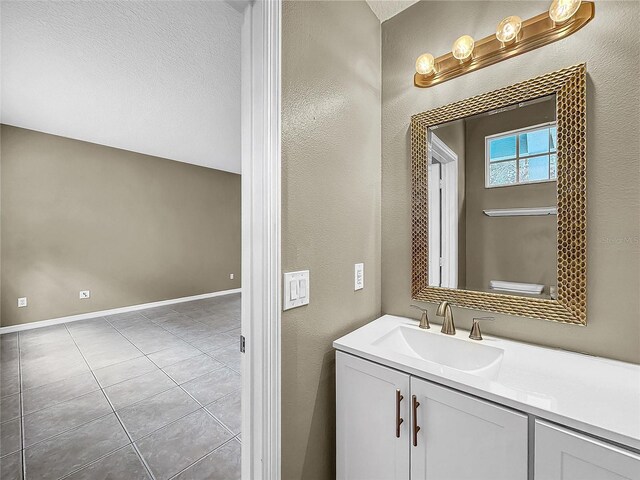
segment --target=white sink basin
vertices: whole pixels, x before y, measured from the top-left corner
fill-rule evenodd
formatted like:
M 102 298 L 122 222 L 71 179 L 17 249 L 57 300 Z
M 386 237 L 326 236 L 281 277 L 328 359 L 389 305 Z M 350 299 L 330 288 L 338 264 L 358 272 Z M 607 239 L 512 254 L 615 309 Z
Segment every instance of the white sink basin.
M 397 353 L 486 378 L 494 378 L 498 374 L 503 356 L 504 350 L 477 342 L 473 342 L 429 331 L 421 330 L 404 326 L 398 326 L 373 342 L 373 346 L 393 351 Z

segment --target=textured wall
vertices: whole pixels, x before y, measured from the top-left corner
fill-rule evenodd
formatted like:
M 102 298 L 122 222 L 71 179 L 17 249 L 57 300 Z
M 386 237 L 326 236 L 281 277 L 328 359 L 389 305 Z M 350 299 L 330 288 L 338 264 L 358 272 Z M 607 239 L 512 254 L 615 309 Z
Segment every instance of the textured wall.
M 236 288 L 240 287 L 240 176 L 234 174 L 3 125 L 1 129 L 1 196 L 2 326 Z M 28 307 L 17 309 L 17 297 L 28 296 Z M 78 300 L 79 290 L 91 290 L 91 299 Z M 235 273 L 235 280 L 229 280 L 229 273 Z
M 283 6 L 282 71 L 282 218 L 282 266 L 283 272 L 310 269 L 310 305 L 282 313 L 282 479 L 335 479 L 335 355 L 331 342 L 380 315 L 380 196 L 381 175 L 380 154 L 380 23 L 365 2 L 285 1 Z M 354 293 L 354 263 L 365 263 L 365 289 Z
M 412 6 L 383 24 L 382 179 L 382 293 L 382 312 L 417 317 L 410 307 L 410 154 L 409 121 L 410 115 L 581 62 L 588 63 L 588 326 L 582 327 L 538 320 L 496 315 L 497 321 L 484 328 L 489 333 L 540 344 L 640 363 L 640 198 L 640 142 L 640 57 L 636 48 L 640 43 L 640 2 L 597 2 L 595 19 L 581 31 L 566 39 L 428 89 L 417 89 L 412 85 L 415 57 L 427 50 L 437 55 L 448 50 L 456 36 L 467 33 L 477 38 L 490 34 L 498 21 L 507 15 L 534 16 L 548 8 L 548 2 L 451 2 L 423 1 Z M 457 325 L 468 329 L 474 312 L 454 308 Z
M 9 1 L 0 2 L 2 94 L 2 123 L 174 160 L 240 173 L 240 35 L 243 16 L 227 2 L 191 0 L 138 1 L 118 0 L 64 1 Z

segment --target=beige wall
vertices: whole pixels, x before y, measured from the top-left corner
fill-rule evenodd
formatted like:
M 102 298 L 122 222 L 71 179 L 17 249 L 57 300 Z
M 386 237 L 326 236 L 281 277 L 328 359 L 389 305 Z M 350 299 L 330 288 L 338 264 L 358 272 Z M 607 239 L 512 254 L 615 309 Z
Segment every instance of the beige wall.
M 4 125 L 1 129 L 1 196 L 2 326 L 236 288 L 240 287 L 240 179 L 238 175 Z M 20 295 L 28 297 L 28 307 L 17 309 L 17 299 Z M 79 300 L 79 290 L 91 290 L 91 299 Z M 229 280 L 229 273 L 235 273 L 235 280 Z
M 284 312 L 282 321 L 282 479 L 335 479 L 335 358 L 332 341 L 380 315 L 380 193 L 381 179 L 380 150 L 380 24 L 365 2 L 285 1 L 283 8 L 282 65 L 282 218 L 282 266 L 283 272 L 310 269 L 310 305 Z M 365 288 L 354 293 L 354 263 L 365 263 Z
M 533 104 L 498 114 L 478 116 L 466 120 L 466 146 L 468 153 L 466 167 L 466 194 L 468 208 L 466 214 L 466 256 L 467 262 L 466 281 L 465 288 L 480 291 L 489 291 L 489 280 L 502 280 L 545 285 L 544 296 L 548 295 L 550 286 L 556 284 L 557 216 L 531 217 L 488 217 L 482 211 L 486 209 L 556 206 L 556 182 L 550 182 L 494 188 L 485 188 L 485 137 L 513 130 L 555 121 L 555 100 Z
M 427 2 L 423 0 L 383 24 L 382 177 L 382 308 L 384 312 L 416 317 L 415 311 L 408 306 L 411 302 L 409 126 L 410 115 L 581 62 L 587 62 L 588 83 L 588 326 L 582 327 L 538 320 L 497 315 L 497 321 L 484 327 L 487 332 L 530 342 L 640 363 L 640 198 L 640 141 L 640 57 L 636 48 L 640 43 L 640 2 L 597 2 L 595 19 L 581 31 L 561 41 L 428 89 L 417 89 L 412 85 L 415 58 L 426 50 L 438 54 L 448 51 L 455 36 L 466 32 L 478 39 L 490 34 L 497 22 L 508 14 L 528 18 L 548 9 L 548 2 Z M 456 324 L 467 329 L 474 312 L 454 308 Z M 432 317 L 436 305 L 430 305 Z

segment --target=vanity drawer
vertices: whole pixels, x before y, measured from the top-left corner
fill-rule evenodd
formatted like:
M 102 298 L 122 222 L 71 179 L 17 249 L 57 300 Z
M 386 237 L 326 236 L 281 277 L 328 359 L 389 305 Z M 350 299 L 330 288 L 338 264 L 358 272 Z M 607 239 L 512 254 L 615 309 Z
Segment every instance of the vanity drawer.
M 640 480 L 640 456 L 629 451 L 596 439 L 540 420 L 535 421 L 535 480 Z

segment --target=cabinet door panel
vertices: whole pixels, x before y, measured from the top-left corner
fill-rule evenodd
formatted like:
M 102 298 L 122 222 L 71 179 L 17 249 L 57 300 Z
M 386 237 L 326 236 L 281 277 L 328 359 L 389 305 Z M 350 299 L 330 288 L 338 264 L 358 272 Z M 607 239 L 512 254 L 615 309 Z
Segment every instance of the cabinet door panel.
M 411 480 L 527 480 L 528 460 L 528 421 L 525 415 L 426 381 L 411 378 L 411 393 L 419 402 L 416 419 L 420 429 L 417 435 L 417 446 L 411 447 Z
M 342 480 L 409 480 L 409 438 L 408 434 L 409 422 L 409 376 L 399 372 L 341 352 L 336 352 L 337 417 L 336 430 L 337 479 Z M 404 398 L 400 403 L 400 417 L 404 420 L 400 427 L 400 437 L 396 437 L 396 392 L 398 388 Z
M 612 445 L 536 419 L 535 430 L 535 480 L 640 480 L 640 456 Z

